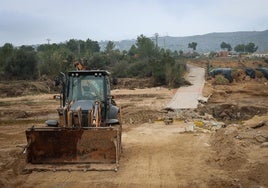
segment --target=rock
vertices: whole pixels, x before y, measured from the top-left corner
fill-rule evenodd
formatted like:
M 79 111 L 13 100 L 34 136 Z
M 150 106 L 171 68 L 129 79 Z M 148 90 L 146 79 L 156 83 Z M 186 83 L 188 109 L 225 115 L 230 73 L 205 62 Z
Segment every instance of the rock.
M 266 139 L 263 135 L 257 135 L 255 138 L 258 142 L 263 143 L 267 140 Z
M 211 146 L 207 143 L 204 143 L 204 146 L 209 147 Z
M 211 133 L 211 131 L 206 129 L 201 130 L 202 133 Z
M 268 124 L 267 120 L 262 120 L 264 121 L 260 121 L 259 123 L 251 125 L 250 127 L 254 129 L 259 128 L 263 126 Z
M 261 145 L 262 148 L 267 148 L 268 146 L 268 142 L 263 142 Z
M 214 120 L 213 116 L 207 113 L 204 114 L 204 119 L 207 120 Z
M 186 127 L 185 128 L 185 132 L 193 132 L 194 130 L 194 125 L 190 125 Z
M 208 100 L 211 95 L 208 97 L 204 97 L 202 96 L 197 99 L 199 103 L 200 102 L 202 104 L 208 103 L 207 102 Z

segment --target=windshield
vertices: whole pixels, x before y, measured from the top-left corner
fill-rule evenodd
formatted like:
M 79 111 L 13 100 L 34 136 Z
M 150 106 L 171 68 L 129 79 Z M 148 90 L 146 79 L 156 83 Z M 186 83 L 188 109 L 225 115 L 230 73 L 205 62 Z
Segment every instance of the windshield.
M 99 100 L 103 101 L 104 99 L 104 94 L 103 89 L 104 91 L 103 77 L 91 75 L 80 75 L 78 76 L 70 76 L 69 79 L 69 88 L 68 97 L 69 101 L 76 100 Z

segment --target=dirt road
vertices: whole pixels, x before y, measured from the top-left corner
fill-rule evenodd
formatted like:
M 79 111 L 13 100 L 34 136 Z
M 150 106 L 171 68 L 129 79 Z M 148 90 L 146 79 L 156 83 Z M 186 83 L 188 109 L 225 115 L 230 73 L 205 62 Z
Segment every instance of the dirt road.
M 179 88 L 174 96 L 171 101 L 167 104 L 167 108 L 176 109 L 188 109 L 197 108 L 198 102 L 198 98 L 202 97 L 202 90 L 204 86 L 205 82 L 205 72 L 204 68 L 196 67 L 198 66 L 190 65 L 188 64 L 187 66 L 189 70 L 189 72 L 186 78 L 186 80 L 190 81 L 192 85 L 191 86 L 187 86 L 181 87 Z
M 123 152 L 120 161 L 120 167 L 118 172 L 34 172 L 30 174 L 25 174 L 21 173 L 25 164 L 21 146 L 26 144 L 24 130 L 37 121 L 37 123 L 54 116 L 53 111 L 57 106 L 59 102 L 51 100 L 51 95 L 33 96 L 27 96 L 28 101 L 32 101 L 30 104 L 25 102 L 25 98 L 7 98 L 1 101 L 3 111 L 2 113 L 6 118 L 2 119 L 2 128 L 0 131 L 1 138 L 0 153 L 1 162 L 0 167 L 0 187 L 42 187 L 179 187 L 208 186 L 211 178 L 215 170 L 205 163 L 211 150 L 210 151 L 209 140 L 210 134 L 200 133 L 182 133 L 188 125 L 182 122 L 177 122 L 171 125 L 167 126 L 162 122 L 150 123 L 138 123 L 135 118 L 138 113 L 137 119 L 142 119 L 141 117 L 149 118 L 147 108 L 154 109 L 160 109 L 164 101 L 169 101 L 172 96 L 170 95 L 171 91 L 163 88 L 155 88 L 157 89 L 131 90 L 122 92 L 118 92 L 120 96 L 117 101 L 125 110 L 125 124 L 123 128 Z M 26 116 L 10 122 L 9 112 L 11 112 L 13 103 L 19 104 L 21 110 L 27 110 L 25 115 L 17 109 L 17 114 L 21 113 Z M 134 123 L 129 124 L 126 117 L 132 117 Z M 41 115 L 46 113 L 49 112 L 49 115 Z
M 180 134 L 186 125 L 181 124 L 168 126 L 161 124 L 144 124 L 134 128 L 123 134 L 123 154 L 120 163 L 120 168 L 118 172 L 55 172 L 35 172 L 30 175 L 24 183 L 24 187 L 33 187 L 38 183 L 39 187 L 179 187 L 208 186 L 210 179 L 213 174 L 218 173 L 206 164 L 206 157 L 204 154 L 208 155 L 210 151 L 208 142 L 209 136 L 205 134 Z

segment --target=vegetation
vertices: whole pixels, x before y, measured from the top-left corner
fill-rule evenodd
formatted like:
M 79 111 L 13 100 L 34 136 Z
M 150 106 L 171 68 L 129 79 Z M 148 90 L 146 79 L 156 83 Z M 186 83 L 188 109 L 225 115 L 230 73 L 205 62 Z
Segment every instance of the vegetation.
M 37 58 L 36 53 L 32 47 L 28 47 L 22 46 L 18 49 L 13 47 L 12 44 L 6 43 L 0 50 L 0 73 L 2 77 L 2 75 L 7 79 L 36 79 L 37 77 Z
M 258 47 L 257 45 L 256 47 L 254 43 L 248 43 L 247 45 L 243 44 L 240 44 L 234 47 L 234 49 L 236 52 L 240 52 L 240 53 L 244 52 L 245 53 L 255 53 L 253 52 L 257 51 Z
M 114 42 L 109 41 L 103 51 L 100 51 L 99 42 L 88 39 L 84 41 L 72 39 L 63 43 L 55 44 L 42 44 L 37 47 L 27 46 L 14 47 L 11 43 L 7 43 L 0 48 L 0 76 L 1 80 L 35 80 L 41 78 L 48 78 L 53 79 L 61 72 L 66 72 L 75 68 L 73 64 L 74 62 L 82 59 L 86 66 L 90 69 L 105 69 L 110 71 L 114 77 L 129 77 L 152 78 L 155 85 L 166 85 L 170 87 L 177 87 L 183 83 L 182 76 L 186 68 L 183 62 L 185 58 L 191 58 L 195 57 L 197 42 L 190 42 L 187 46 L 195 51 L 190 53 L 185 53 L 181 50 L 177 51 L 172 51 L 168 49 L 159 48 L 151 39 L 143 35 L 138 36 L 135 44 L 127 51 L 118 51 Z M 254 43 L 240 44 L 233 49 L 237 52 L 242 52 L 251 53 L 255 52 L 258 48 Z M 224 42 L 220 44 L 221 49 L 233 50 L 231 45 Z M 217 52 L 211 52 L 209 55 L 210 58 L 217 56 Z
M 215 78 L 214 84 L 219 85 L 224 85 L 229 84 L 228 78 L 227 80 L 223 75 L 216 75 Z
M 232 49 L 231 45 L 228 43 L 222 42 L 220 46 L 222 50 L 223 49 L 227 49 L 227 51 L 231 51 Z
M 11 44 L 7 43 L 4 46 L 0 47 L 0 78 L 3 80 L 15 79 L 34 80 L 43 77 L 51 78 L 52 79 L 57 76 L 59 72 L 65 72 L 74 69 L 73 62 L 82 59 L 90 69 L 106 69 L 112 72 L 114 77 L 151 77 L 154 81 L 155 85 L 166 85 L 173 87 L 180 85 L 182 82 L 182 76 L 185 69 L 185 63 L 180 63 L 178 59 L 184 54 L 181 50 L 179 55 L 177 51 L 173 52 L 169 50 L 161 49 L 155 45 L 153 41 L 143 35 L 138 36 L 135 44 L 127 51 L 120 52 L 119 50 L 115 49 L 115 44 L 111 41 L 108 42 L 106 47 L 103 52 L 100 51 L 100 47 L 97 41 L 93 41 L 89 39 L 85 41 L 72 39 L 64 43 L 56 44 L 42 44 L 35 48 L 28 46 L 15 47 Z
M 197 43 L 196 42 L 192 42 L 188 44 L 188 48 L 192 48 L 195 52 L 197 45 Z

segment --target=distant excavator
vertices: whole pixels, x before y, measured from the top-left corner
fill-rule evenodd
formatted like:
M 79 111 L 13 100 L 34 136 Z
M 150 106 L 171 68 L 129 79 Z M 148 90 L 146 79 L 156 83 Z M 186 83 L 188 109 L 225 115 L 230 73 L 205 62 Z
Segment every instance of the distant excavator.
M 28 164 L 26 168 L 29 170 L 81 170 L 85 171 L 90 170 L 118 170 L 121 150 L 121 139 L 122 129 L 120 108 L 116 104 L 111 96 L 110 85 L 109 72 L 102 70 L 88 70 L 81 61 L 73 63 L 78 70 L 68 72 L 67 76 L 63 73 L 56 79 L 55 84 L 61 86 L 60 105 L 57 110 L 59 116 L 59 120 L 47 120 L 45 127 L 33 127 L 26 130 L 27 143 L 26 152 Z

